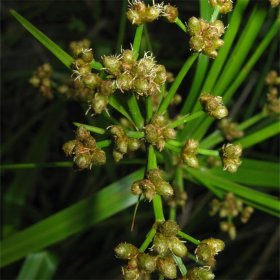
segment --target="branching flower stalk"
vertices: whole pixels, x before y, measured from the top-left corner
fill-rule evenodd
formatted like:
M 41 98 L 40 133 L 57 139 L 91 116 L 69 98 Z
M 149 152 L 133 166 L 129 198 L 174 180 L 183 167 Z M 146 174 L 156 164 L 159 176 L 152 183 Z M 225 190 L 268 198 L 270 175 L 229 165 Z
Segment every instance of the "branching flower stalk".
M 237 172 L 241 164 L 242 145 L 246 147 L 251 140 L 245 139 L 243 131 L 260 121 L 268 114 L 264 111 L 239 124 L 226 118 L 229 112 L 224 103 L 231 97 L 232 91 L 249 71 L 246 67 L 251 67 L 270 39 L 265 39 L 241 72 L 238 78 L 228 90 L 220 96 L 207 90 L 200 93 L 200 110 L 193 109 L 193 113 L 184 112 L 183 116 L 174 116 L 169 108 L 180 101 L 174 100 L 183 81 L 197 58 L 204 55 L 214 60 L 219 54 L 219 50 L 224 44 L 222 37 L 225 31 L 224 23 L 218 19 L 219 13 L 226 14 L 232 10 L 232 2 L 223 0 L 209 0 L 214 9 L 210 22 L 201 18 L 191 17 L 185 26 L 179 17 L 177 8 L 171 4 L 157 3 L 147 4 L 140 0 L 131 0 L 126 14 L 129 21 L 137 26 L 131 49 L 122 49 L 119 54 L 101 56 L 102 63 L 96 61 L 89 41 L 72 42 L 70 46 L 74 59 L 60 50 L 38 32 L 34 27 L 15 12 L 12 12 L 19 21 L 48 46 L 62 62 L 73 70 L 72 79 L 59 86 L 51 75 L 53 69 L 46 63 L 36 71 L 30 81 L 46 98 L 52 98 L 56 93 L 86 104 L 91 115 L 103 114 L 110 123 L 106 128 L 73 122 L 77 128 L 75 139 L 68 141 L 62 146 L 66 155 L 73 158 L 74 165 L 78 170 L 89 169 L 105 164 L 108 157 L 107 147 L 116 162 L 121 162 L 126 155 L 139 151 L 146 156 L 145 174 L 142 178 L 133 182 L 131 186 L 131 194 L 138 196 L 138 203 L 151 203 L 153 208 L 154 222 L 140 247 L 130 243 L 122 242 L 115 249 L 116 257 L 127 261 L 122 271 L 125 280 L 138 280 L 158 273 L 161 279 L 178 279 L 177 272 L 178 267 L 183 279 L 193 280 L 200 279 L 213 279 L 214 275 L 211 270 L 216 264 L 215 256 L 224 249 L 224 241 L 210 237 L 201 241 L 182 231 L 176 221 L 177 209 L 186 205 L 187 195 L 184 184 L 185 171 L 190 176 L 211 171 L 209 157 L 215 160 L 221 159 L 224 170 L 233 173 Z M 173 23 L 189 36 L 189 49 L 194 52 L 185 61 L 169 88 L 168 83 L 168 72 L 164 65 L 158 64 L 152 52 L 141 52 L 141 42 L 145 25 L 161 18 Z M 242 222 L 247 222 L 254 209 L 249 207 L 243 209 L 241 200 L 235 198 L 230 192 L 223 201 L 213 200 L 211 215 L 218 213 L 228 219 L 221 224 L 221 230 L 227 232 L 233 240 L 236 234 L 232 219 L 240 213 Z M 221 120 L 219 126 L 222 133 L 215 132 L 203 140 L 198 132 L 185 134 L 189 137 L 178 137 L 177 132 L 185 126 L 188 122 L 207 119 L 205 127 L 211 122 L 211 118 Z M 184 241 L 181 238 L 197 246 L 194 252 L 197 264 L 202 266 L 187 269 L 184 264 L 184 258 L 190 254 Z M 273 89 L 268 95 L 267 111 L 274 114 L 280 104 L 277 95 Z M 168 172 L 169 178 L 165 178 L 165 173 L 160 167 L 165 155 L 170 159 L 173 169 Z M 279 84 L 279 77 L 272 73 L 268 78 L 268 85 Z M 226 139 L 230 141 L 212 150 L 208 149 Z M 274 36 L 277 30 L 277 24 L 275 23 L 269 38 Z M 164 208 L 165 203 L 170 207 L 168 220 Z M 97 142 L 90 132 L 97 134 L 103 139 Z M 114 118 L 116 112 L 122 115 L 122 119 Z M 215 194 L 221 197 L 221 190 L 213 190 Z M 212 182 L 207 186 L 213 189 Z M 120 100 L 126 100 L 124 105 Z

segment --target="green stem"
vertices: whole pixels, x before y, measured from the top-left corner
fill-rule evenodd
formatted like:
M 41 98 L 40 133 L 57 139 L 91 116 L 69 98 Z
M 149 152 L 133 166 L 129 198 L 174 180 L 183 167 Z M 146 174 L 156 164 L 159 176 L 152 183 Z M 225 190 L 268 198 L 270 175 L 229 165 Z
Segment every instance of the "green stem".
M 165 220 L 164 216 L 162 203 L 161 196 L 157 194 L 156 194 L 154 198 L 153 199 L 153 205 L 154 213 L 156 221 L 163 221 Z M 147 170 L 157 168 L 157 162 L 156 155 L 154 149 L 152 145 L 149 145 L 148 148 L 147 168 Z
M 192 54 L 186 61 L 182 67 L 165 98 L 163 100 L 158 110 L 158 114 L 163 114 L 167 109 L 173 97 L 177 91 L 187 73 L 194 62 L 197 58 L 198 57 L 198 53 L 194 53 L 196 54 Z
M 192 243 L 196 245 L 197 245 L 201 242 L 200 241 L 185 233 L 181 231 L 179 231 L 178 236 L 179 236 L 184 239 L 191 242 Z
M 112 142 L 111 140 L 102 140 L 104 141 L 100 141 L 96 143 L 97 147 L 102 148 L 104 148 L 109 146 L 113 143 Z
M 143 24 L 139 26 L 138 26 L 136 30 L 135 36 L 134 37 L 133 46 L 133 50 L 135 58 L 137 58 L 138 57 L 140 48 L 141 42 L 143 31 L 144 26 Z
M 184 31 L 186 34 L 187 30 L 186 26 L 178 17 L 176 18 L 174 23 L 183 31 Z
M 182 191 L 184 190 L 183 175 L 183 171 L 181 167 L 179 165 L 176 169 L 175 175 L 175 179 L 176 187 L 178 187 L 178 189 Z
M 190 114 L 183 116 L 180 118 L 172 122 L 167 126 L 173 128 L 174 128 L 186 123 L 190 121 L 200 117 L 201 116 L 205 114 L 203 111 L 199 111 L 195 113 L 194 113 L 190 115 Z
M 219 13 L 219 9 L 217 8 L 215 8 L 211 17 L 211 23 L 213 23 L 218 17 Z
M 142 128 L 144 124 L 144 120 L 140 110 L 138 102 L 134 94 L 132 94 L 130 98 L 129 96 L 128 103 L 128 107 L 133 120 L 138 128 Z M 140 48 L 143 31 L 143 24 L 139 26 L 138 26 L 134 37 L 133 46 L 133 50 L 135 58 L 137 58 L 138 57 Z
M 23 169 L 44 168 L 54 168 L 59 167 L 66 168 L 74 166 L 72 161 L 65 161 L 63 162 L 59 162 L 41 163 L 29 163 L 11 164 L 4 164 L 0 165 L 0 169 L 3 170 Z
M 146 123 L 148 124 L 151 120 L 153 113 L 153 109 L 151 96 L 148 96 L 146 99 Z
M 176 207 L 171 206 L 169 210 L 169 220 L 174 220 L 175 222 L 176 218 Z
M 152 241 L 156 233 L 156 229 L 154 228 L 152 228 L 148 233 L 146 237 L 146 238 L 142 244 L 139 249 L 139 251 L 143 253 L 148 247 L 149 245 Z
M 257 114 L 254 116 L 248 119 L 240 124 L 239 123 L 238 129 L 240 130 L 244 130 L 250 127 L 261 120 L 267 116 L 263 113 L 265 112 L 260 112 L 262 113 Z
M 165 148 L 170 149 L 168 150 L 172 151 L 176 153 L 180 153 L 181 149 L 175 146 L 168 142 L 165 143 Z
M 80 123 L 77 122 L 73 122 L 73 124 L 77 127 L 83 126 L 84 127 L 89 131 L 99 134 L 101 134 L 102 135 L 106 133 L 106 130 L 105 129 L 93 126 Z
M 198 154 L 210 156 L 215 156 L 215 157 L 219 156 L 219 152 L 217 151 L 205 149 L 200 148 L 197 150 Z
M 139 139 L 143 138 L 145 136 L 144 132 L 136 131 L 126 131 L 126 135 L 129 137 Z
M 135 123 L 137 127 L 141 129 L 144 125 L 144 120 L 141 113 L 138 103 L 138 102 L 134 94 L 132 94 L 130 98 L 129 96 L 128 103 L 128 107 L 133 120 Z

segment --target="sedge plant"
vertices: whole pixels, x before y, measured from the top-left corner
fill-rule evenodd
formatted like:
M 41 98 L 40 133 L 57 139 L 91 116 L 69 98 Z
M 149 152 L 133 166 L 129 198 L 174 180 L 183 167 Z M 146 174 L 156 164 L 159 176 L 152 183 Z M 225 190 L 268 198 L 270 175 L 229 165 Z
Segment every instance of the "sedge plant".
M 30 82 L 47 100 L 73 100 L 81 104 L 88 122 L 82 123 L 72 118 L 73 136 L 61 143 L 62 151 L 69 160 L 53 162 L 30 162 L 15 164 L 4 163 L 1 167 L 3 171 L 8 170 L 56 167 L 74 168 L 73 172 L 85 173 L 89 176 L 96 170 L 107 173 L 110 181 L 110 169 L 120 165 L 139 166 L 118 180 L 60 211 L 12 234 L 6 234 L 1 244 L 1 266 L 7 266 L 25 257 L 18 279 L 40 279 L 44 272 L 50 280 L 59 266 L 56 258 L 50 254 L 43 254 L 42 250 L 101 222 L 131 206 L 130 212 L 132 219 L 126 226 L 132 230 L 131 236 L 114 245 L 114 251 L 106 252 L 120 259 L 119 273 L 125 279 L 215 279 L 215 269 L 227 248 L 227 241 L 237 239 L 240 224 L 250 223 L 250 217 L 258 211 L 279 218 L 278 182 L 277 164 L 271 160 L 250 157 L 248 151 L 258 144 L 278 135 L 280 131 L 278 120 L 280 102 L 277 87 L 280 83 L 279 74 L 268 65 L 257 83 L 257 93 L 250 90 L 252 100 L 243 118 L 230 113 L 238 110 L 245 97 L 238 92 L 246 82 L 252 70 L 274 41 L 279 31 L 280 22 L 276 15 L 277 1 L 263 4 L 246 0 L 228 1 L 199 1 L 201 15 L 186 18 L 174 4 L 134 0 L 128 3 L 123 2 L 120 33 L 118 40 L 117 53 L 95 56 L 95 45 L 87 39 L 70 42 L 70 53 L 65 51 L 15 10 L 10 11 L 11 15 L 66 67 L 68 77 L 61 78 L 49 63 L 39 66 L 30 78 Z M 160 63 L 153 52 L 153 36 L 147 29 L 156 22 L 163 25 L 171 24 L 176 32 L 182 33 L 186 41 L 177 45 L 191 51 L 176 73 L 171 73 L 166 66 Z M 202 232 L 200 239 L 192 234 L 181 218 L 191 202 L 189 195 L 190 188 L 197 185 L 212 195 L 208 219 L 217 214 L 218 219 L 212 221 L 221 232 L 217 237 L 208 231 Z M 145 208 L 151 213 L 153 221 L 135 238 L 139 208 Z M 5 192 L 5 211 L 14 209 L 17 186 Z M 131 24 L 134 34 L 129 45 L 124 45 L 124 24 Z M 252 94 L 262 94 L 268 95 L 260 111 L 256 110 L 256 100 Z M 50 116 L 45 129 L 53 122 L 52 114 L 60 109 L 54 106 L 47 114 Z M 5 225 L 18 225 L 18 219 L 10 220 L 8 214 Z M 269 26 L 262 35 L 259 31 L 263 25 Z M 246 21 L 241 20 L 245 14 L 250 16 Z M 30 268 L 39 266 L 35 272 Z M 191 82 L 185 86 L 186 79 Z

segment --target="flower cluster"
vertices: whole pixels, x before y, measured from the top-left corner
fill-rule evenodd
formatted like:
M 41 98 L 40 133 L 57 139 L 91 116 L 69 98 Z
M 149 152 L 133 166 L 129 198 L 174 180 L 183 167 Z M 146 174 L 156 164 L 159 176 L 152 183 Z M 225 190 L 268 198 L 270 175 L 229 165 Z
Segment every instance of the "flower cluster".
M 219 124 L 219 128 L 221 132 L 227 140 L 231 141 L 231 140 L 243 137 L 244 136 L 244 132 L 243 131 L 238 129 L 238 124 L 235 122 L 233 122 L 226 118 L 225 118 L 221 120 Z
M 269 0 L 272 7 L 275 8 L 279 6 L 280 4 L 280 0 Z
M 168 198 L 172 196 L 174 192 L 172 187 L 168 182 L 163 179 L 161 170 L 157 169 L 152 169 L 147 172 L 147 179 L 138 180 L 133 183 L 131 187 L 131 190 L 132 194 L 137 195 L 142 195 L 149 201 L 150 201 L 154 198 L 155 194 L 157 194 Z
M 154 116 L 151 121 L 150 124 L 146 125 L 145 130 L 145 137 L 147 142 L 157 147 L 160 151 L 164 148 L 165 144 L 165 142 L 176 137 L 176 132 L 174 128 L 168 127 L 168 120 L 162 115 L 154 115 Z
M 210 206 L 211 208 L 209 214 L 213 216 L 219 213 L 220 218 L 226 218 L 226 221 L 221 221 L 220 224 L 220 229 L 223 231 L 228 233 L 231 239 L 235 239 L 236 235 L 236 228 L 232 220 L 234 218 L 240 215 L 240 219 L 242 223 L 247 223 L 250 218 L 252 213 L 253 213 L 254 209 L 250 206 L 244 207 L 242 201 L 239 199 L 235 197 L 233 193 L 227 193 L 225 197 L 224 201 L 220 201 L 217 199 L 213 199 Z
M 223 22 L 219 20 L 215 20 L 213 23 L 209 23 L 203 19 L 199 19 L 195 17 L 191 17 L 188 21 L 187 25 L 188 31 L 190 35 L 190 39 L 189 44 L 191 49 L 196 52 L 201 52 L 210 57 L 211 58 L 217 58 L 217 51 L 225 42 L 220 38 L 224 32 L 224 26 Z
M 205 265 L 212 267 L 214 267 L 216 263 L 216 261 L 215 257 L 218 253 L 224 249 L 225 245 L 223 241 L 219 239 L 211 238 L 203 240 L 202 240 L 197 247 L 195 251 L 195 254 L 198 260 L 202 261 Z
M 128 137 L 125 133 L 124 129 L 120 126 L 115 125 L 110 127 L 110 133 L 113 137 L 114 141 L 114 145 L 113 156 L 115 161 L 117 162 L 123 158 L 124 154 L 135 151 L 139 149 L 141 145 L 141 141 L 139 139 L 133 138 Z
M 241 163 L 240 157 L 242 153 L 242 147 L 238 144 L 234 145 L 234 144 L 229 143 L 223 145 L 221 153 L 221 157 L 223 162 L 224 170 L 225 170 L 231 173 L 235 173 L 242 162 Z
M 37 68 L 37 69 L 33 74 L 29 81 L 31 85 L 37 88 L 39 88 L 39 92 L 45 97 L 48 99 L 52 99 L 53 98 L 53 94 L 51 86 L 51 80 L 52 68 L 50 64 L 48 63 L 46 63 L 41 66 Z
M 267 75 L 265 81 L 266 83 L 269 87 L 269 91 L 267 95 L 267 101 L 264 109 L 268 114 L 275 115 L 279 115 L 280 113 L 280 99 L 278 96 L 278 89 L 277 87 L 280 83 L 280 77 L 276 71 L 272 70 Z
M 137 60 L 132 50 L 123 50 L 120 56 L 103 56 L 102 59 L 106 72 L 114 78 L 115 80 L 116 87 L 122 92 L 132 91 L 141 96 L 153 96 L 159 94 L 160 90 L 160 86 L 165 83 L 167 78 L 167 74 L 166 70 L 164 66 L 156 63 L 155 59 L 150 53 L 146 52 L 143 58 Z
M 135 280 L 142 276 L 150 276 L 151 273 L 157 271 L 163 275 L 166 279 L 175 279 L 177 276 L 177 267 L 173 257 L 173 255 L 180 257 L 184 257 L 187 253 L 187 248 L 181 240 L 176 236 L 179 231 L 179 227 L 177 223 L 171 220 L 155 224 L 156 232 L 151 249 L 151 253 L 144 253 L 139 251 L 138 248 L 131 244 L 127 243 L 120 243 L 115 249 L 116 257 L 123 259 L 128 260 L 128 265 L 122 268 L 124 279 L 131 279 Z
M 220 96 L 214 96 L 208 93 L 203 93 L 200 97 L 200 102 L 203 109 L 208 115 L 216 119 L 221 119 L 227 116 L 228 114 L 228 110 L 223 103 L 222 97 Z
M 219 13 L 224 14 L 226 14 L 232 11 L 233 6 L 232 4 L 232 0 L 209 0 L 209 2 L 211 5 L 211 6 L 219 9 Z
M 181 280 L 212 280 L 216 277 L 215 276 L 211 270 L 210 271 L 210 267 L 206 267 L 208 266 L 204 267 L 196 267 L 189 269 L 186 276 L 182 278 L 179 279 Z
M 86 169 L 90 169 L 94 166 L 102 165 L 106 163 L 106 155 L 104 151 L 97 147 L 95 139 L 91 136 L 89 131 L 85 127 L 79 126 L 76 131 L 76 139 L 68 141 L 63 145 L 63 150 L 67 156 L 73 156 L 73 160 L 76 167 L 80 170 Z
M 166 5 L 160 4 L 147 5 L 143 2 L 139 0 L 133 0 L 130 4 L 129 10 L 127 12 L 127 17 L 129 21 L 133 24 L 138 25 L 140 25 L 144 23 L 152 22 L 156 20 L 160 17 L 164 17 L 171 23 L 175 22 L 175 21 L 178 16 L 178 10 L 176 7 L 169 4 Z
M 186 143 L 182 150 L 181 156 L 183 163 L 184 163 L 190 167 L 194 168 L 198 168 L 199 167 L 199 163 L 196 155 L 199 143 L 197 140 L 193 139 L 189 139 Z

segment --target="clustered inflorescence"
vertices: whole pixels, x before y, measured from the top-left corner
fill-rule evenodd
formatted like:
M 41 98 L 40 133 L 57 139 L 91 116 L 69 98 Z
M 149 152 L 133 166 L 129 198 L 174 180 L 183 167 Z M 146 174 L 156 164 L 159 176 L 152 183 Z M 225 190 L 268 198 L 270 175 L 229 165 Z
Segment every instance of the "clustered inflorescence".
M 131 138 L 127 136 L 124 130 L 121 126 L 114 125 L 110 127 L 110 134 L 113 136 L 114 142 L 113 156 L 116 162 L 120 161 L 126 153 L 131 152 L 133 152 L 137 150 L 141 147 L 141 140 L 135 138 Z
M 80 170 L 85 169 L 90 169 L 94 166 L 102 165 L 106 163 L 106 155 L 104 151 L 97 147 L 95 139 L 91 136 L 89 131 L 85 127 L 79 126 L 76 131 L 76 139 L 68 141 L 63 145 L 63 150 L 67 156 L 73 156 L 74 163 L 76 167 Z
M 209 4 L 210 3 L 212 7 L 217 8 L 218 8 L 219 12 L 219 13 L 223 14 L 227 14 L 227 13 L 231 12 L 233 7 L 232 0 L 209 0 Z
M 199 143 L 197 140 L 193 139 L 189 139 L 185 144 L 182 151 L 181 156 L 183 163 L 184 163 L 190 167 L 194 168 L 198 168 L 199 167 L 199 163 L 196 155 Z
M 239 144 L 235 144 L 227 143 L 229 144 L 224 144 L 222 148 L 221 155 L 224 167 L 224 170 L 226 170 L 231 173 L 235 173 L 242 162 L 241 163 L 240 157 L 242 153 L 242 148 Z
M 184 258 L 187 254 L 188 250 L 185 244 L 177 236 L 180 229 L 177 223 L 171 220 L 168 220 L 163 222 L 157 222 L 153 227 L 156 231 L 150 250 L 150 253 L 145 253 L 132 244 L 128 243 L 120 243 L 115 249 L 116 256 L 121 259 L 128 260 L 128 264 L 122 268 L 123 275 L 125 280 L 136 279 L 150 279 L 151 274 L 157 271 L 164 277 L 168 279 L 177 279 L 177 265 L 174 257 Z M 208 267 L 196 267 L 188 271 L 187 275 L 180 279 L 205 279 L 203 278 L 194 278 L 200 276 L 207 276 L 207 279 L 213 279 L 215 275 L 211 272 L 210 267 L 215 265 L 215 255 L 219 252 L 224 249 L 224 242 L 218 239 L 210 238 L 200 242 L 195 251 L 196 257 Z
M 152 169 L 147 172 L 147 177 L 146 179 L 138 180 L 133 183 L 131 187 L 131 190 L 132 194 L 137 195 L 142 195 L 149 201 L 151 201 L 154 197 L 157 194 L 167 198 L 172 196 L 174 192 L 172 187 L 168 182 L 163 179 L 162 171 L 158 169 Z
M 243 224 L 247 223 L 251 216 L 254 210 L 251 206 L 248 206 L 244 207 L 243 204 L 242 200 L 235 197 L 233 193 L 227 193 L 224 199 L 224 201 L 221 201 L 217 199 L 213 199 L 211 203 L 211 208 L 210 215 L 214 215 L 219 214 L 220 218 L 226 218 L 226 221 L 221 221 L 220 224 L 220 229 L 225 232 L 227 232 L 229 236 L 232 240 L 236 238 L 236 228 L 233 222 L 233 219 L 240 215 L 240 219 Z
M 176 7 L 169 4 L 165 5 L 163 3 L 150 5 L 146 5 L 144 2 L 137 0 L 133 0 L 130 5 L 129 9 L 127 12 L 127 17 L 129 21 L 133 24 L 138 25 L 140 25 L 144 23 L 152 22 L 160 18 L 160 17 L 164 17 L 165 18 L 171 23 L 175 22 L 175 21 L 178 16 L 178 10 Z
M 226 118 L 223 118 L 219 123 L 219 128 L 222 133 L 227 140 L 231 141 L 234 139 L 240 138 L 244 136 L 244 132 L 242 130 L 238 129 L 238 124 L 235 122 L 233 122 Z
M 227 116 L 228 115 L 228 111 L 224 104 L 221 96 L 214 96 L 208 93 L 203 93 L 200 97 L 200 102 L 204 111 L 210 116 L 216 119 L 221 119 Z
M 39 88 L 39 91 L 42 95 L 43 96 L 48 99 L 52 99 L 53 97 L 52 87 L 51 80 L 52 68 L 50 64 L 48 63 L 46 63 L 41 66 L 37 68 L 33 75 L 30 79 L 29 81 L 34 87 Z
M 155 146 L 161 151 L 164 147 L 167 140 L 176 138 L 176 132 L 174 128 L 168 127 L 168 122 L 167 118 L 162 115 L 155 115 L 152 119 L 150 123 L 146 125 L 145 129 L 145 133 L 146 141 L 151 144 Z
M 217 49 L 219 49 L 224 43 L 221 37 L 224 33 L 224 26 L 223 22 L 219 20 L 215 20 L 213 23 L 209 23 L 203 19 L 199 19 L 195 17 L 191 17 L 188 21 L 187 25 L 190 36 L 189 44 L 191 49 L 196 52 L 201 52 L 210 57 L 211 58 L 216 58 L 218 53 L 217 54 Z
M 279 115 L 280 113 L 280 101 L 279 94 L 277 86 L 279 86 L 280 84 L 280 77 L 276 71 L 272 70 L 267 75 L 265 81 L 266 83 L 269 87 L 269 91 L 267 95 L 267 101 L 265 106 L 265 110 L 268 114 L 273 115 Z
M 280 0 L 269 0 L 272 7 L 275 8 L 279 6 L 280 4 Z

